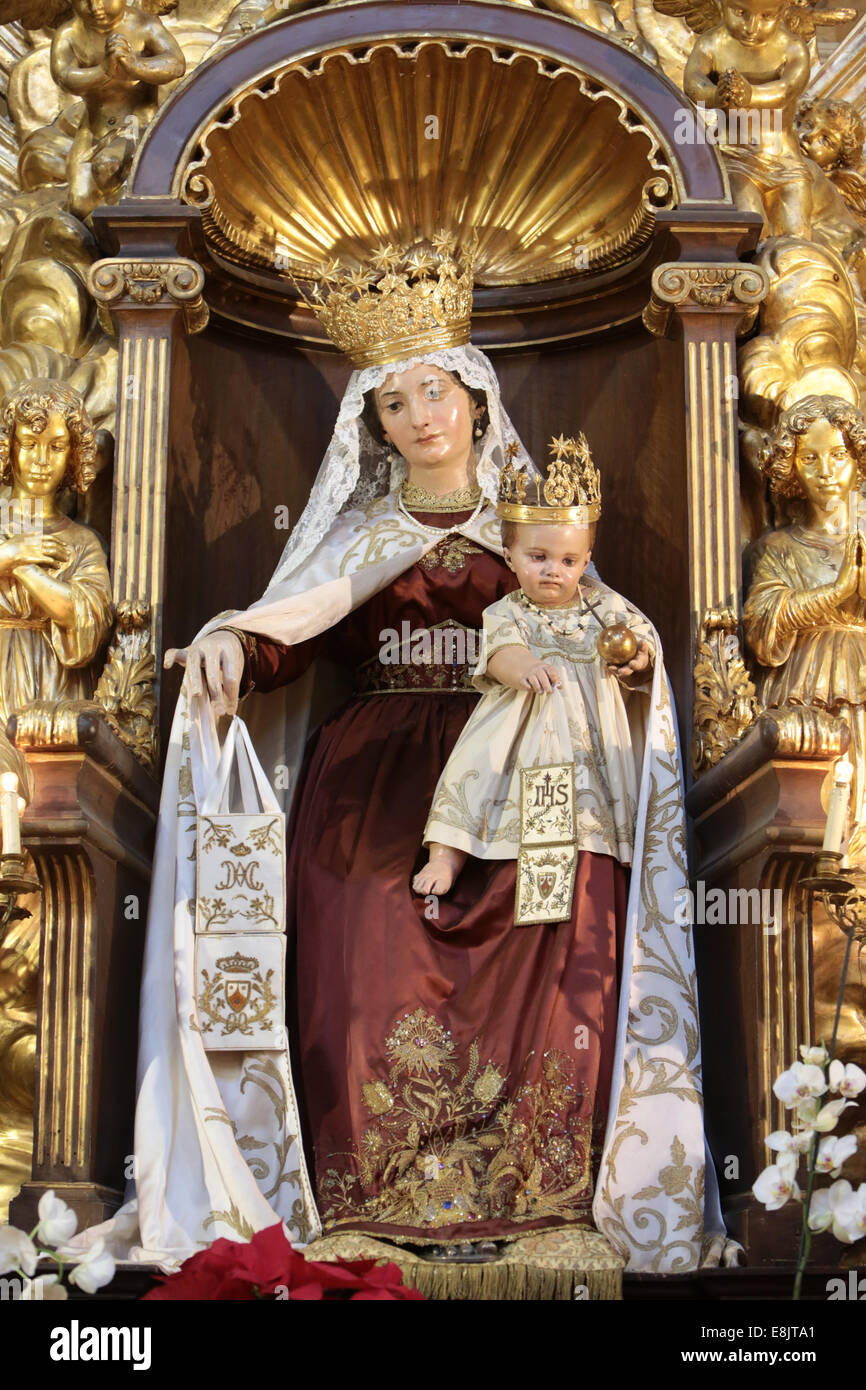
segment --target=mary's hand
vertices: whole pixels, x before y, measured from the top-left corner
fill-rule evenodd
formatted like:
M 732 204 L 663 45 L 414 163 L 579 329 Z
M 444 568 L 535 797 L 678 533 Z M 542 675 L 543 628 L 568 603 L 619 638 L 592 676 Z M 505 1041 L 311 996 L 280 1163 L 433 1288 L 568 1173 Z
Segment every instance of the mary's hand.
M 164 663 L 166 669 L 177 663 L 186 667 L 185 682 L 188 698 L 208 692 L 217 717 L 223 714 L 234 714 L 237 710 L 240 683 L 244 669 L 244 653 L 242 645 L 236 634 L 218 629 L 183 649 L 170 649 L 165 652 Z

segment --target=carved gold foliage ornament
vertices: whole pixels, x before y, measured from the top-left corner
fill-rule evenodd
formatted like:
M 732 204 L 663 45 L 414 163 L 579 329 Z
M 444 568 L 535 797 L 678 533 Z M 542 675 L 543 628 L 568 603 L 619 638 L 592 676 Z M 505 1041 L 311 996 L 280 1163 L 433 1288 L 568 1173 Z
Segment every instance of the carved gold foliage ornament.
M 147 767 L 155 769 L 157 758 L 156 696 L 154 687 L 156 669 L 152 646 L 150 605 L 141 601 L 122 600 L 116 607 L 115 629 L 105 666 L 93 694 L 113 729 Z
M 694 676 L 694 734 L 692 746 L 692 763 L 695 774 L 711 768 L 736 744 L 758 715 L 758 706 L 753 685 L 740 654 L 736 615 L 729 609 L 707 610 L 703 619 Z
M 204 274 L 200 264 L 184 258 L 148 262 L 108 258 L 93 263 L 88 278 L 88 285 L 97 303 L 100 323 L 107 332 L 114 331 L 110 311 L 126 300 L 130 305 L 164 306 L 173 304 L 183 311 L 186 330 L 190 333 L 200 332 L 208 323 L 209 311 L 202 297 Z
M 742 317 L 738 331 L 745 332 L 753 323 L 769 287 L 769 279 L 762 267 L 740 263 L 685 263 L 669 262 L 657 267 L 653 273 L 651 298 L 643 313 L 644 325 L 653 335 L 663 337 L 668 333 L 675 310 L 688 307 L 718 310 L 733 304 L 742 306 Z

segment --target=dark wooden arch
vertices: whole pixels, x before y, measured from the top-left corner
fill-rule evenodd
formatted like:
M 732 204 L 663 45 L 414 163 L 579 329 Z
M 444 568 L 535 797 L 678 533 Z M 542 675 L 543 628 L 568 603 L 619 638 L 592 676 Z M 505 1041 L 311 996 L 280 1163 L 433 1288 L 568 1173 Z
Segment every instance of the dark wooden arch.
M 634 55 L 628 48 L 605 35 L 548 12 L 509 3 L 491 3 L 485 0 L 363 0 L 358 3 L 309 10 L 257 30 L 198 68 L 163 106 L 142 140 L 129 189 L 130 197 L 177 196 L 184 153 L 209 121 L 238 94 L 259 80 L 304 57 L 386 39 L 413 40 L 433 37 L 474 40 L 514 47 L 574 68 L 625 98 L 653 129 L 677 174 L 685 203 L 730 203 L 722 167 L 711 143 L 677 144 L 674 128 L 686 98 L 662 73 Z
M 545 11 L 489 0 L 366 0 L 304 12 L 251 33 L 196 70 L 163 106 L 142 141 L 127 194 L 110 220 L 116 222 L 126 206 L 139 224 L 165 199 L 177 200 L 185 167 L 205 128 L 240 95 L 302 59 L 388 40 L 408 43 L 427 38 L 474 41 L 527 53 L 576 71 L 627 102 L 654 135 L 674 174 L 678 201 L 673 211 L 658 213 L 653 238 L 633 259 L 618 267 L 537 284 L 475 289 L 473 340 L 490 349 L 522 349 L 598 337 L 637 321 L 648 299 L 651 271 L 660 260 L 684 256 L 735 259 L 743 248 L 743 215 L 733 207 L 723 167 L 711 143 L 677 143 L 676 131 L 687 98 L 659 71 L 612 38 Z M 329 345 L 318 322 L 284 283 L 265 271 L 229 262 L 198 238 L 196 252 L 207 270 L 207 298 L 213 312 L 242 332 L 271 334 L 327 349 Z M 681 232 L 687 227 L 692 250 L 686 251 Z

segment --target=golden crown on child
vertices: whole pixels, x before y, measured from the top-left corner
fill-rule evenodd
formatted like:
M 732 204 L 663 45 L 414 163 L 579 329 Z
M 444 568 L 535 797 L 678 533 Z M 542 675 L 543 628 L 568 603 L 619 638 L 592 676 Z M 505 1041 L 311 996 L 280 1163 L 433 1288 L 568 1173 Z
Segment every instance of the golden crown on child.
M 531 474 L 525 465 L 515 469 L 514 459 L 519 451 L 515 443 L 506 447 L 506 462 L 500 473 L 497 514 L 502 520 L 535 523 L 561 523 L 586 525 L 598 520 L 601 514 L 601 495 L 600 474 L 593 462 L 585 435 L 580 432 L 576 438 L 554 437 L 549 446 L 552 459 L 547 468 L 547 478 L 543 482 L 540 473 Z M 525 500 L 531 487 L 535 496 L 534 504 Z
M 404 360 L 418 351 L 463 345 L 469 341 L 476 240 L 458 250 L 455 238 L 441 230 L 428 239 L 400 248 L 388 243 L 372 255 L 370 263 L 348 267 L 335 259 L 324 269 L 314 291 L 314 298 L 303 301 L 314 311 L 334 344 L 359 368 Z

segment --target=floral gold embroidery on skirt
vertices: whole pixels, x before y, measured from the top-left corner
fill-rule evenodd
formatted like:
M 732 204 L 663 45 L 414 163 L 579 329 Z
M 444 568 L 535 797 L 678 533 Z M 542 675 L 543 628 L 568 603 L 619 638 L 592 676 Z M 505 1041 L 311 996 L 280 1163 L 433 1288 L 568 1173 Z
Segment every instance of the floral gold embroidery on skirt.
M 400 1018 L 384 1044 L 389 1064 L 387 1080 L 371 1080 L 362 1086 L 364 1103 L 372 1119 L 353 1153 L 329 1157 L 349 1161 L 326 1169 L 319 1180 L 319 1204 L 325 1227 L 358 1221 L 432 1230 L 467 1222 L 536 1222 L 545 1218 L 572 1221 L 588 1221 L 592 1195 L 592 1102 L 577 1080 L 575 1064 L 562 1052 L 551 1048 L 538 1061 L 529 1053 L 522 1070 L 534 1075 L 509 1096 L 508 1078 L 492 1059 L 481 1061 L 477 1039 L 461 1057 L 450 1034 L 432 1015 L 420 1009 Z

